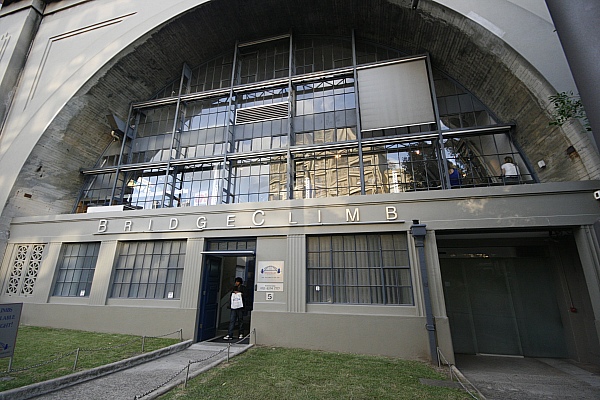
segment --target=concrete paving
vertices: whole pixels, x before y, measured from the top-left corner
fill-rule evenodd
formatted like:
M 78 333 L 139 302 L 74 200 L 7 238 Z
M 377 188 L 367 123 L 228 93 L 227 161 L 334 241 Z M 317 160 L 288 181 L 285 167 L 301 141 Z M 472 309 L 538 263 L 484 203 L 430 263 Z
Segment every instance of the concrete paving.
M 125 400 L 142 399 L 147 400 L 155 398 L 185 381 L 187 369 L 189 363 L 189 378 L 193 377 L 247 350 L 252 345 L 232 342 L 221 341 L 197 343 L 174 353 L 170 354 L 99 377 L 81 382 L 50 382 L 44 383 L 54 391 L 34 396 L 45 389 L 37 387 L 35 391 L 24 388 L 6 393 L 8 399 L 27 399 L 31 398 L 49 400 L 78 399 L 94 400 L 98 399 Z M 118 369 L 120 363 L 113 363 L 114 369 Z
M 531 358 L 524 358 L 493 356 L 479 356 L 456 355 L 456 366 L 463 375 L 484 395 L 487 400 L 543 400 L 553 399 L 570 400 L 600 400 L 600 367 L 593 365 L 584 365 L 561 359 Z

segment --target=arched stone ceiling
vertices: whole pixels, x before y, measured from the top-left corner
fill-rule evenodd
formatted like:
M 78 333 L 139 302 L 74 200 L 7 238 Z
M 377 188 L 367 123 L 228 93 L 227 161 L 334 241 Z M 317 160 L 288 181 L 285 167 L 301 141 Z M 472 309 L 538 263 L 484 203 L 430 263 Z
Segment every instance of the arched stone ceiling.
M 83 181 L 78 169 L 92 167 L 110 139 L 106 114 L 111 110 L 126 119 L 130 102 L 149 99 L 155 92 L 180 75 L 183 63 L 196 66 L 234 47 L 236 40 L 243 42 L 290 32 L 348 36 L 353 28 L 358 37 L 412 53 L 429 53 L 435 66 L 457 80 L 484 102 L 501 120 L 517 123 L 516 138 L 532 162 L 548 157 L 547 153 L 568 147 L 567 141 L 557 128 L 549 129 L 547 113 L 544 108 L 552 88 L 531 66 L 493 34 L 468 19 L 433 2 L 422 0 L 417 11 L 410 9 L 410 0 L 214 0 L 197 7 L 147 34 L 115 59 L 110 61 L 68 103 L 44 134 L 21 172 L 4 215 L 28 215 L 19 206 L 14 193 L 24 187 L 40 186 L 40 195 L 46 196 L 47 213 L 69 213 Z M 573 168 L 568 157 L 557 158 L 539 177 L 543 180 L 574 180 L 585 179 L 582 167 Z M 46 173 L 43 185 L 38 182 Z

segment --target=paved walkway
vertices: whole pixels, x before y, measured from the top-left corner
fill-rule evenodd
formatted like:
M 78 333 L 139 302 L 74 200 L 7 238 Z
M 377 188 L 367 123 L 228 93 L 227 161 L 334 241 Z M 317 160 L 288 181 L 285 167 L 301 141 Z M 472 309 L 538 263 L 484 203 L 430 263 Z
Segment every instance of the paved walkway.
M 100 377 L 70 386 L 42 395 L 33 398 L 37 399 L 52 400 L 77 399 L 93 400 L 98 399 L 125 400 L 142 399 L 146 400 L 155 398 L 181 383 L 185 380 L 187 367 L 190 360 L 189 378 L 191 378 L 225 361 L 230 357 L 237 355 L 247 350 L 252 345 L 232 343 L 228 349 L 228 343 L 222 341 L 216 342 L 205 342 L 193 344 L 185 349 L 129 368 L 120 370 Z M 24 398 L 19 395 L 10 397 L 11 399 L 32 398 L 26 394 Z
M 484 395 L 487 400 L 543 400 L 553 399 L 568 400 L 600 400 L 600 367 L 592 365 L 578 365 L 563 359 L 529 358 L 500 357 L 496 356 L 476 356 L 456 355 L 456 366 L 467 379 Z

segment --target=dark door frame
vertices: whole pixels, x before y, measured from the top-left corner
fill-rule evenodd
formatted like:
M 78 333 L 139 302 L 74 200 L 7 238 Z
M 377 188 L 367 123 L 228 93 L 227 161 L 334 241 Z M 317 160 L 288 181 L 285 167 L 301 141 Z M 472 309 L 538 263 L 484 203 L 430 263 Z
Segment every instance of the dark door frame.
M 196 341 L 201 341 L 210 339 L 215 337 L 218 324 L 218 318 L 219 300 L 218 295 L 220 288 L 222 261 L 223 257 L 256 257 L 255 250 L 220 250 L 218 251 L 201 251 L 203 257 L 201 265 L 203 269 L 202 274 L 199 301 L 196 332 Z M 209 263 L 217 259 L 220 261 L 215 274 L 214 266 Z M 216 283 L 216 289 L 214 288 Z

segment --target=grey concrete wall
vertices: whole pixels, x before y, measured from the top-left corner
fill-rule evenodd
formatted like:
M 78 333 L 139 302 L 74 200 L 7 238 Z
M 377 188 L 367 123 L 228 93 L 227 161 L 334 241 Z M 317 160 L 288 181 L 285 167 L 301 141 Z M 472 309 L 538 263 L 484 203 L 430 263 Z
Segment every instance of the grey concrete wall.
M 41 0 L 32 0 L 19 3 L 0 11 L 0 19 L 1 23 L 0 32 L 0 132 L 17 87 L 19 76 L 27 60 L 28 52 L 41 21 L 44 5 Z
M 258 344 L 356 353 L 386 355 L 414 359 L 429 360 L 428 340 L 424 317 L 411 317 L 371 315 L 353 315 L 329 313 L 286 313 L 254 311 L 252 317 L 252 325 L 257 328 L 256 333 L 256 340 Z
M 251 328 L 257 328 L 256 343 L 381 354 L 424 359 L 429 358 L 420 274 L 413 245 L 409 242 L 415 306 L 363 306 L 336 304 L 306 304 L 305 235 L 357 232 L 408 232 L 411 220 L 418 219 L 432 231 L 466 231 L 494 227 L 508 233 L 515 229 L 551 229 L 581 225 L 590 227 L 598 218 L 600 210 L 591 192 L 600 185 L 598 181 L 578 182 L 487 188 L 476 197 L 468 190 L 444 191 L 445 197 L 428 192 L 378 196 L 378 203 L 371 196 L 215 206 L 156 210 L 18 218 L 12 223 L 9 250 L 2 263 L 0 302 L 24 302 L 23 323 L 28 324 L 147 335 L 161 335 L 168 328 L 184 328 L 184 338 L 193 338 L 196 325 L 201 273 L 203 242 L 210 238 L 257 237 L 256 261 L 284 261 L 284 292 L 274 292 L 274 300 L 267 300 L 264 292 L 256 292 Z M 188 239 L 181 300 L 124 299 L 110 298 L 110 281 L 118 240 Z M 67 298 L 50 296 L 61 242 L 102 241 L 90 297 Z M 7 276 L 12 266 L 12 248 L 19 243 L 48 243 L 33 295 L 28 297 L 6 295 Z M 449 361 L 453 353 L 449 326 L 445 309 L 435 233 L 430 231 L 426 238 L 426 256 L 438 344 Z M 572 332 L 593 327 L 593 309 L 597 308 L 597 289 L 590 288 L 592 299 L 589 312 L 577 314 L 570 320 Z M 593 334 L 573 333 L 572 346 L 594 347 Z M 587 281 L 593 286 L 593 279 L 569 272 L 573 293 Z M 585 258 L 590 253 L 587 246 L 578 252 L 589 273 L 595 270 Z M 360 220 L 347 221 L 346 213 L 358 209 Z M 200 230 L 196 224 L 198 217 L 206 218 L 207 226 Z M 396 207 L 396 218 L 388 221 L 389 207 Z M 169 229 L 171 218 L 178 218 L 177 229 Z M 589 231 L 582 238 L 584 244 L 590 241 Z M 149 220 L 153 221 L 153 231 L 148 230 Z M 318 210 L 322 213 L 318 223 L 316 217 Z M 228 215 L 234 225 L 227 226 Z M 376 341 L 366 339 L 378 336 Z
M 31 325 L 100 332 L 128 334 L 142 336 L 161 336 L 183 328 L 183 339 L 193 339 L 196 325 L 196 319 L 197 309 L 183 309 L 149 306 L 107 306 L 97 307 L 84 304 L 71 304 L 65 303 L 36 304 L 28 303 L 24 305 L 20 322 L 25 325 Z M 178 338 L 178 334 L 170 337 Z

